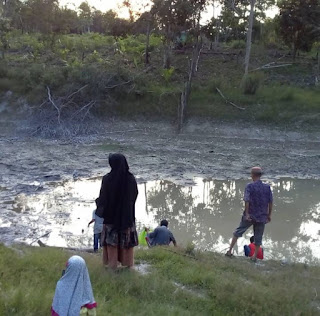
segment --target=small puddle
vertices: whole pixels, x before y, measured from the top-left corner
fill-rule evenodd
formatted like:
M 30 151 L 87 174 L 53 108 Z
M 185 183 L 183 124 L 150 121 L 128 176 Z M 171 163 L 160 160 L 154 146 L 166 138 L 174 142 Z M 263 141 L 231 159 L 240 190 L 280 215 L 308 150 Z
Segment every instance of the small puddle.
M 200 249 L 223 253 L 228 246 L 232 233 L 239 223 L 243 207 L 242 197 L 247 180 L 205 180 L 201 178 L 194 178 L 194 186 L 181 186 L 168 181 L 155 181 L 139 184 L 139 194 L 136 206 L 136 217 L 138 231 L 145 226 L 155 228 L 162 218 L 168 219 L 170 228 L 174 234 L 179 244 L 185 245 L 191 241 Z M 41 240 L 47 245 L 69 247 L 91 247 L 93 240 L 92 227 L 87 227 L 95 207 L 94 201 L 99 192 L 101 178 L 91 178 L 62 182 L 34 183 L 18 187 L 16 195 L 2 186 L 0 190 L 0 206 L 1 210 L 0 227 L 0 241 L 7 243 L 18 242 L 24 242 L 30 244 L 45 235 Z M 274 194 L 274 212 L 271 223 L 267 225 L 263 242 L 265 257 L 270 259 L 309 262 L 320 259 L 320 180 L 302 180 L 290 178 L 270 181 Z M 253 231 L 248 231 L 244 238 L 239 239 L 238 244 L 235 250 L 242 256 L 243 244 L 247 243 Z
M 151 268 L 151 264 L 150 264 L 146 262 L 139 262 L 141 263 L 136 263 L 134 267 L 135 270 L 142 275 L 148 275 L 150 272 Z

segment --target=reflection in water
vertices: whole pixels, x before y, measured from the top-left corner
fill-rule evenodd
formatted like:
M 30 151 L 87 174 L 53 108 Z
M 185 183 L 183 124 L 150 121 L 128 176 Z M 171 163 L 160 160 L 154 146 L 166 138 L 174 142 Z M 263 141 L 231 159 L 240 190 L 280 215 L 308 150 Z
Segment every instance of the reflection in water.
M 233 231 L 239 223 L 243 207 L 242 199 L 245 186 L 248 181 L 242 180 L 214 180 L 210 181 L 195 177 L 195 186 L 186 187 L 180 186 L 168 181 L 154 181 L 139 185 L 139 195 L 136 208 L 137 229 L 147 226 L 154 228 L 164 218 L 168 219 L 170 227 L 179 243 L 184 244 L 190 241 L 194 242 L 198 248 L 223 252 L 227 248 Z M 58 186 L 51 184 L 51 189 L 37 194 L 29 195 L 19 194 L 10 205 L 7 200 L 0 205 L 6 211 L 0 222 L 0 240 L 11 240 L 31 242 L 50 231 L 50 235 L 42 240 L 46 243 L 52 245 L 75 247 L 87 247 L 92 245 L 92 228 L 88 229 L 86 224 L 90 221 L 95 199 L 99 191 L 100 185 L 100 178 L 65 182 Z M 265 258 L 281 259 L 285 257 L 293 261 L 311 261 L 315 259 L 320 259 L 320 196 L 319 188 L 320 180 L 304 180 L 282 179 L 271 183 L 274 194 L 274 211 L 272 222 L 266 226 L 264 241 Z M 252 229 L 238 242 L 238 252 L 242 255 L 243 246 L 252 234 Z

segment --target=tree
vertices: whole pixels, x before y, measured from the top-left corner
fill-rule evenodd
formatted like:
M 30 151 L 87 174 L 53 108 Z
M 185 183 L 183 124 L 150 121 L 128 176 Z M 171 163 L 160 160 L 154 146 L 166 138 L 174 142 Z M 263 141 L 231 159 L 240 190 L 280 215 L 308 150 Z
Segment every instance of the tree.
M 82 2 L 79 7 L 80 12 L 79 16 L 80 24 L 81 31 L 85 33 L 87 32 L 90 33 L 92 24 L 93 24 L 92 9 L 88 3 L 88 2 L 84 1 L 86 2 Z
M 138 19 L 134 24 L 134 29 L 133 29 L 135 33 L 145 33 L 146 35 L 145 59 L 145 65 L 148 65 L 150 61 L 150 36 L 152 31 L 155 27 L 154 21 L 150 12 L 143 12 Z
M 298 50 L 306 51 L 310 51 L 314 42 L 320 39 L 320 0 L 287 0 L 285 1 L 280 1 L 278 4 L 280 10 L 280 14 L 278 18 L 279 24 L 279 33 L 280 35 L 288 46 L 292 47 L 293 58 L 295 58 Z
M 46 34 L 52 33 L 54 29 L 54 24 L 55 24 L 58 11 L 59 11 L 58 0 L 27 0 L 21 9 L 21 15 L 22 23 L 27 31 L 33 32 L 31 31 L 40 32 Z
M 239 24 L 246 20 L 246 17 L 248 8 L 249 6 L 250 10 L 248 21 L 248 25 L 246 33 L 246 51 L 244 64 L 245 68 L 244 75 L 244 79 L 248 75 L 250 60 L 251 51 L 252 43 L 252 37 L 253 29 L 255 22 L 255 17 L 261 19 L 265 19 L 266 17 L 264 11 L 270 6 L 274 4 L 274 0 L 222 0 L 226 12 L 230 11 L 232 12 L 231 17 L 231 21 L 239 21 L 237 22 Z M 234 24 L 231 28 L 231 31 L 235 29 Z M 259 14 L 256 13 L 258 10 Z
M 196 28 L 202 12 L 206 6 L 207 0 L 192 0 L 188 1 L 182 0 L 152 0 L 153 4 L 151 9 L 151 13 L 154 17 L 160 31 L 164 36 L 164 60 L 163 67 L 168 70 L 171 66 L 171 46 L 173 41 L 180 32 L 185 31 L 191 31 Z
M 247 34 L 246 48 L 245 63 L 245 71 L 244 76 L 246 77 L 248 74 L 250 60 L 252 41 L 252 34 L 254 19 L 254 12 L 256 1 L 257 0 L 251 0 L 250 4 L 250 8 L 249 23 Z
M 21 27 L 21 8 L 23 5 L 21 1 L 17 0 L 6 0 L 1 3 L 2 13 L 3 17 L 4 17 L 10 20 L 10 26 L 17 29 Z
M 56 16 L 55 23 L 54 21 L 53 31 L 57 33 L 67 34 L 70 33 L 77 33 L 78 29 L 78 17 L 77 12 L 66 7 L 62 7 L 57 11 Z

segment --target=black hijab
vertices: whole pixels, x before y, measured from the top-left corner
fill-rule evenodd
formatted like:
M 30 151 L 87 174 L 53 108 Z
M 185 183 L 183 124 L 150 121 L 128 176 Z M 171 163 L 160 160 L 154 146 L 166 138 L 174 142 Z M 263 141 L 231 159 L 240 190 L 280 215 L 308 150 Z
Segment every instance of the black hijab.
M 110 173 L 103 177 L 100 193 L 97 203 L 98 208 L 103 208 L 104 224 L 112 224 L 116 230 L 122 230 L 133 226 L 135 222 L 135 203 L 138 193 L 136 181 L 134 177 L 129 171 L 129 167 L 125 156 L 121 154 L 109 154 L 109 162 L 111 169 Z

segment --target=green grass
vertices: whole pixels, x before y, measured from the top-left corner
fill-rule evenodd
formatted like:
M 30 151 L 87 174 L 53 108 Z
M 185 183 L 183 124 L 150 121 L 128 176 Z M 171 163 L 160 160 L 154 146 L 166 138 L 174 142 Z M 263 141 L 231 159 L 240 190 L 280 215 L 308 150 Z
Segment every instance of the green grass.
M 185 249 L 158 248 L 136 251 L 136 263 L 143 262 L 150 264 L 149 274 L 143 275 L 136 271 L 123 271 L 113 273 L 104 269 L 99 255 L 82 253 L 89 270 L 95 298 L 98 303 L 98 315 L 290 315 L 316 315 L 320 306 L 319 293 L 320 268 L 298 264 L 282 266 L 277 262 L 263 262 L 263 265 L 255 265 L 243 259 L 230 259 L 217 254 L 196 252 L 195 257 L 187 256 Z M 52 248 L 35 248 L 19 246 L 10 249 L 0 245 L 0 315 L 48 315 L 57 282 L 68 258 L 75 253 Z
M 208 89 L 194 89 L 187 113 L 190 116 L 196 116 L 220 118 L 232 120 L 237 119 L 256 121 L 261 121 L 269 123 L 296 123 L 300 121 L 312 124 L 318 124 L 320 119 L 318 113 L 320 113 L 320 104 L 319 99 L 320 91 L 315 88 L 306 88 L 287 86 L 266 85 L 259 88 L 255 95 L 246 95 L 241 92 L 239 87 L 231 88 L 225 87 L 221 89 L 228 100 L 233 102 L 239 106 L 246 108 L 246 111 L 240 111 L 224 101 L 219 94 L 209 87 Z

